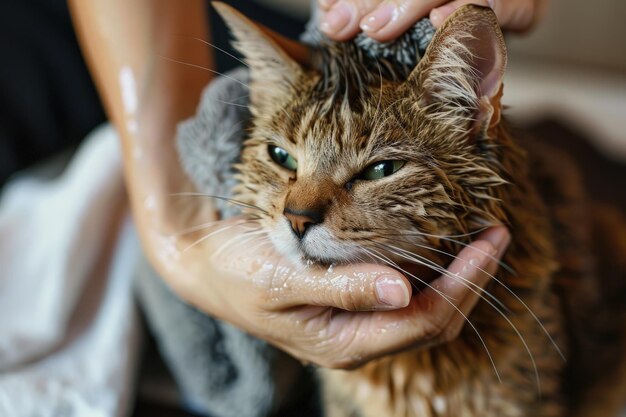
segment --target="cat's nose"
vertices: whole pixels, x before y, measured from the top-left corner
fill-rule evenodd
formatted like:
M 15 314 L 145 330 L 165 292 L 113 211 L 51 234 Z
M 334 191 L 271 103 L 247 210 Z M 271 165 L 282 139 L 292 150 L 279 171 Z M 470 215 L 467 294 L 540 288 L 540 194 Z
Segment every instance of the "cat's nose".
M 309 210 L 295 210 L 285 207 L 284 214 L 290 223 L 292 230 L 296 236 L 300 239 L 304 237 L 306 232 L 311 226 L 322 222 L 323 218 L 323 215 L 321 211 Z

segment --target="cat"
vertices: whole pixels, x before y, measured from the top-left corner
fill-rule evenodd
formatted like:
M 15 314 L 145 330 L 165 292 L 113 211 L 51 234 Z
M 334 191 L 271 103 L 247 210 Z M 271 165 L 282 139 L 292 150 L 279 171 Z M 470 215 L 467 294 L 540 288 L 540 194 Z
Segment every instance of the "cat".
M 507 58 L 504 38 L 492 10 L 468 4 L 453 14 L 437 32 L 416 68 L 396 68 L 390 63 L 368 60 L 356 51 L 354 44 L 328 42 L 309 59 L 301 46 L 280 38 L 222 3 L 215 6 L 232 31 L 250 69 L 250 100 L 253 123 L 238 163 L 237 201 L 264 209 L 249 213 L 281 252 L 294 262 L 329 264 L 373 259 L 397 267 L 408 260 L 430 264 L 435 271 L 451 260 L 442 253 L 456 254 L 475 232 L 492 225 L 507 225 L 513 238 L 494 281 L 469 318 L 475 327 L 466 326 L 455 340 L 429 349 L 397 353 L 371 362 L 355 370 L 319 369 L 325 412 L 328 417 L 526 416 L 531 417 L 614 416 L 626 394 L 626 367 L 624 359 L 624 270 L 626 227 L 620 213 L 596 208 L 586 200 L 574 165 L 546 144 L 515 140 L 501 115 L 504 72 Z

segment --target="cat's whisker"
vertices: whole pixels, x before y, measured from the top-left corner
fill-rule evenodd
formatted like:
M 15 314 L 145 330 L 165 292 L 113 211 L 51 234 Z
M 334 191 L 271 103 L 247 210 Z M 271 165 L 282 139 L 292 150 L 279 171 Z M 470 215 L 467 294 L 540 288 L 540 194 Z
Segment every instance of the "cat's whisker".
M 215 70 L 199 65 L 178 60 L 171 58 L 165 56 L 159 55 L 159 57 L 168 61 L 179 64 L 203 70 L 221 76 L 230 80 L 238 83 L 247 88 L 250 86 L 233 77 Z
M 290 113 L 283 107 L 279 107 L 279 109 L 292 123 L 297 124 Z M 268 87 L 261 85 L 255 85 L 255 90 L 257 91 L 261 91 L 265 90 L 270 91 L 272 90 Z M 240 107 L 246 107 L 250 109 L 251 107 L 250 105 L 246 105 L 230 102 L 223 102 L 226 104 L 234 105 Z M 249 88 L 250 87 L 245 84 L 240 82 L 240 84 L 242 84 Z M 243 96 L 239 98 L 246 97 L 247 96 Z M 226 78 L 231 78 L 232 80 L 232 77 L 228 77 Z
M 503 309 L 508 310 L 506 306 L 496 297 L 481 287 L 460 276 L 452 275 L 444 268 L 427 258 L 395 246 L 379 242 L 371 241 L 383 250 L 387 250 L 394 254 L 412 262 L 422 265 L 442 275 L 450 277 L 454 279 L 461 278 L 482 292 L 491 298 Z M 478 293 L 471 288 L 467 287 L 487 302 L 489 302 L 484 296 Z
M 233 204 L 239 206 L 251 209 L 257 210 L 267 215 L 269 214 L 267 211 L 255 205 L 243 202 L 230 198 L 221 196 L 213 195 L 197 192 L 182 192 L 180 193 L 174 193 L 169 195 L 174 196 L 199 197 L 211 198 L 220 200 L 228 202 Z
M 466 282 L 474 288 L 482 293 L 487 297 L 497 304 L 500 309 L 505 312 L 510 314 L 511 310 L 499 299 L 493 294 L 489 291 L 470 281 L 459 275 L 450 275 L 446 269 L 442 267 L 439 267 L 438 270 L 441 274 L 451 277 L 455 278 L 459 278 Z M 425 261 L 429 261 L 428 258 L 412 253 L 408 251 L 402 251 L 406 254 L 410 254 L 416 256 L 421 259 Z M 478 270 L 488 276 L 490 276 L 490 274 L 481 268 L 477 267 Z M 437 264 L 431 261 L 432 265 L 437 266 Z M 460 260 L 467 264 L 468 262 Z M 488 300 L 484 300 L 490 303 L 491 304 Z
M 266 235 L 265 236 L 261 236 L 258 240 L 257 244 L 255 246 L 251 246 L 248 250 L 251 252 L 253 252 L 266 245 L 271 245 L 272 243 L 271 239 Z
M 428 246 L 405 240 L 400 240 L 400 242 L 404 243 L 428 250 L 448 256 L 454 259 L 462 262 L 467 264 L 467 261 L 457 256 L 445 251 Z M 425 257 L 420 255 L 398 247 L 394 247 L 394 248 L 412 256 L 416 256 L 426 262 L 430 262 L 434 265 L 440 266 L 433 261 Z M 510 311 L 498 298 L 494 296 L 490 293 L 486 291 L 486 294 L 504 310 L 510 313 Z M 495 277 L 487 271 L 482 268 L 477 267 L 478 270 L 483 273 L 490 277 L 491 279 L 495 279 Z M 445 272 L 445 268 L 441 267 Z
M 373 256 L 368 248 L 362 247 L 361 250 L 362 250 L 369 256 L 370 260 L 374 263 L 379 263 L 380 261 L 380 259 Z M 409 282 L 414 290 L 419 291 L 419 287 L 418 287 L 416 282 L 413 281 L 415 280 L 409 280 Z
M 487 272 L 480 268 L 479 269 L 486 274 L 515 298 L 532 317 L 535 322 L 539 325 L 543 333 L 544 333 L 563 361 L 567 361 L 563 352 L 545 326 L 533 310 L 508 286 L 494 275 Z M 444 254 L 455 259 L 460 259 L 456 255 L 424 245 L 408 241 L 403 241 L 406 243 L 429 250 Z M 424 235 L 445 240 L 457 236 L 443 236 L 424 234 L 417 232 L 420 236 Z M 484 228 L 477 231 L 471 232 L 470 235 L 479 233 L 488 228 Z M 461 242 L 454 241 L 465 246 L 470 246 Z M 508 272 L 514 271 L 510 268 L 506 268 Z M 500 263 L 498 264 L 501 266 L 504 264 Z
M 248 105 L 231 102 L 226 101 L 218 99 L 216 101 L 220 102 L 220 103 L 234 106 L 244 108 L 250 108 L 250 106 Z
M 236 101 L 238 101 L 244 98 L 249 98 L 249 94 L 246 94 L 236 97 L 231 98 Z
M 221 52 L 242 64 L 247 67 L 249 67 L 246 62 L 225 50 L 203 39 L 195 37 L 190 38 L 205 44 Z
M 444 238 L 460 238 L 469 237 L 477 235 L 490 228 L 497 225 L 492 225 L 490 226 L 486 226 L 466 233 L 462 233 L 449 235 L 442 235 L 428 234 L 424 232 L 417 231 L 413 233 L 420 233 L 426 236 L 431 237 L 443 239 Z M 373 230 L 382 231 L 392 231 L 393 229 L 376 228 Z
M 246 248 L 247 252 L 249 249 L 249 251 L 254 252 L 263 248 L 268 245 L 271 245 L 271 240 L 267 239 L 259 239 L 258 242 L 257 242 L 248 248 Z
M 247 235 L 250 235 L 258 233 L 265 233 L 265 230 L 261 228 L 259 224 L 257 222 L 255 227 L 249 227 L 248 230 L 244 231 L 243 233 Z
M 566 361 L 565 356 L 560 348 L 552 336 L 538 317 L 530 307 L 508 286 L 494 275 L 479 267 L 479 270 L 487 275 L 515 298 L 532 317 L 537 324 L 541 327 L 542 331 L 550 341 L 555 349 L 561 357 L 563 361 Z M 422 248 L 446 255 L 454 259 L 462 259 L 451 253 L 424 245 L 404 240 L 403 242 L 409 244 Z
M 239 242 L 237 242 L 237 245 L 240 246 L 245 243 L 257 241 L 255 245 L 246 247 L 246 251 L 250 253 L 254 252 L 261 247 L 267 244 L 271 244 L 271 241 L 267 235 L 266 231 L 259 227 L 254 230 L 250 230 L 238 237 L 244 236 L 248 239 L 243 239 Z M 231 245 L 228 242 L 218 249 L 215 254 L 221 253 L 226 245 Z
M 220 222 L 220 220 L 216 220 L 210 222 L 204 223 L 186 228 L 172 234 L 170 236 L 174 237 L 178 237 L 204 229 L 212 226 Z
M 468 247 L 471 245 L 448 236 L 444 236 L 432 234 L 427 233 L 418 231 L 399 233 L 393 230 L 394 234 L 389 234 L 386 236 L 412 236 L 425 237 L 429 237 L 451 242 L 459 245 L 464 247 Z M 475 250 L 484 255 L 515 276 L 517 276 L 517 274 L 512 268 L 502 261 L 491 254 L 477 248 L 474 248 Z M 381 230 L 385 230 L 392 231 L 391 229 L 378 229 Z
M 488 348 L 485 341 L 476 327 L 469 319 L 466 314 L 461 311 L 450 299 L 450 298 L 420 278 L 402 268 L 396 263 L 377 251 L 370 248 L 367 250 L 372 250 L 374 251 L 373 255 L 386 264 L 398 270 L 404 274 L 418 281 L 431 289 L 439 295 L 459 313 L 475 332 L 485 350 L 493 368 L 496 376 L 501 384 L 502 380 L 498 371 L 491 353 Z
M 237 225 L 227 225 L 209 233 L 206 235 L 200 238 L 188 246 L 184 249 L 183 248 L 183 252 L 186 252 L 201 243 L 205 241 L 211 237 L 215 235 L 231 229 Z
M 237 243 L 237 245 L 242 245 L 240 244 L 244 243 L 249 240 L 248 238 L 243 235 L 237 235 L 232 237 L 228 240 L 229 241 L 224 242 L 216 251 L 212 253 L 212 256 L 216 257 L 222 254 L 227 248 L 235 243 Z
M 519 330 L 515 325 L 503 311 L 484 296 L 481 294 L 484 293 L 508 310 L 497 298 L 479 286 L 463 277 L 459 274 L 451 274 L 444 268 L 431 261 L 427 263 L 422 260 L 429 260 L 421 256 L 390 245 L 384 244 L 384 248 L 394 254 L 412 262 L 428 267 L 439 273 L 455 280 L 461 280 L 461 284 L 478 296 L 495 310 L 511 327 L 522 343 L 531 361 L 534 371 L 538 393 L 541 393 L 541 383 L 539 374 L 535 359 L 525 339 Z M 470 287 L 470 285 L 478 289 Z
M 226 143 L 231 140 L 233 136 L 242 130 L 241 125 L 246 121 L 241 120 L 231 124 L 229 128 L 225 133 L 220 136 L 216 138 L 216 142 L 221 143 Z M 199 137 L 194 139 L 196 142 L 197 147 L 199 148 L 202 146 L 198 143 Z
M 213 254 L 213 256 L 218 256 L 229 247 L 234 245 L 241 246 L 255 240 L 259 236 L 252 234 L 242 234 L 233 237 L 218 248 Z M 261 234 L 265 231 L 260 230 Z
M 394 261 L 387 256 L 382 253 L 381 251 L 388 251 L 388 249 L 383 247 L 379 247 L 380 251 L 375 249 L 370 247 L 371 248 L 363 248 L 367 251 L 375 258 L 378 264 L 378 262 L 382 261 L 386 264 L 402 272 L 407 274 L 416 281 L 432 289 L 440 296 L 450 303 L 458 300 L 451 297 L 442 293 L 438 290 L 428 284 L 427 282 L 402 268 Z

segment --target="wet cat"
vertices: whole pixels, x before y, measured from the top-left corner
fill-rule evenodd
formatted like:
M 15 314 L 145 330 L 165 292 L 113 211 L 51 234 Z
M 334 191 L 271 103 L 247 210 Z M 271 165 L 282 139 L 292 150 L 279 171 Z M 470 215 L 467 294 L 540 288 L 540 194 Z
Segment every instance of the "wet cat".
M 562 156 L 539 143 L 524 142 L 525 150 L 509 132 L 501 116 L 502 79 L 507 59 L 503 36 L 492 10 L 470 5 L 458 10 L 438 31 L 416 68 L 395 68 L 393 63 L 368 60 L 350 43 L 326 43 L 311 61 L 303 60 L 301 51 L 251 22 L 225 5 L 216 5 L 233 32 L 250 69 L 253 124 L 241 155 L 236 199 L 264 209 L 251 214 L 281 252 L 295 262 L 338 263 L 373 259 L 396 267 L 408 261 L 438 270 L 467 242 L 475 232 L 491 225 L 507 224 L 513 237 L 502 267 L 469 319 L 474 326 L 466 326 L 456 340 L 431 349 L 404 352 L 371 362 L 357 370 L 320 370 L 326 413 L 330 417 L 461 416 L 609 416 L 615 413 L 624 392 L 623 337 L 623 303 L 616 295 L 623 290 L 624 244 L 616 230 L 626 230 L 620 216 L 598 216 L 578 185 L 577 172 Z M 596 259 L 592 238 L 599 230 L 608 252 Z M 404 271 L 425 286 L 429 281 Z M 603 297 L 613 293 L 612 303 Z

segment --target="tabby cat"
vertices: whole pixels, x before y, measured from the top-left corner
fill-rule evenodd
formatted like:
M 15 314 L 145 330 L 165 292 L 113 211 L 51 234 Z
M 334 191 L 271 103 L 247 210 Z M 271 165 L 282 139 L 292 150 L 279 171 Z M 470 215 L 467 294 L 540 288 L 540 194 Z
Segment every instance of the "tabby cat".
M 294 261 L 327 264 L 373 259 L 396 266 L 409 260 L 437 269 L 451 260 L 441 253 L 456 254 L 474 233 L 491 225 L 508 225 L 513 238 L 495 280 L 469 318 L 475 327 L 466 326 L 455 341 L 425 350 L 403 352 L 373 361 L 356 370 L 320 370 L 326 414 L 331 417 L 524 416 L 528 417 L 614 415 L 624 395 L 623 302 L 615 297 L 623 290 L 624 236 L 615 233 L 623 224 L 595 211 L 586 201 L 574 168 L 560 155 L 542 144 L 524 141 L 525 149 L 513 138 L 501 116 L 502 80 L 506 63 L 505 42 L 492 10 L 469 5 L 457 11 L 438 31 L 416 68 L 397 68 L 391 63 L 366 59 L 353 44 L 328 42 L 307 61 L 287 43 L 224 5 L 216 5 L 231 28 L 251 70 L 251 109 L 254 122 L 240 157 L 237 199 L 265 210 L 251 213 L 279 250 Z M 601 236 L 606 248 L 602 258 L 594 258 L 593 234 Z

